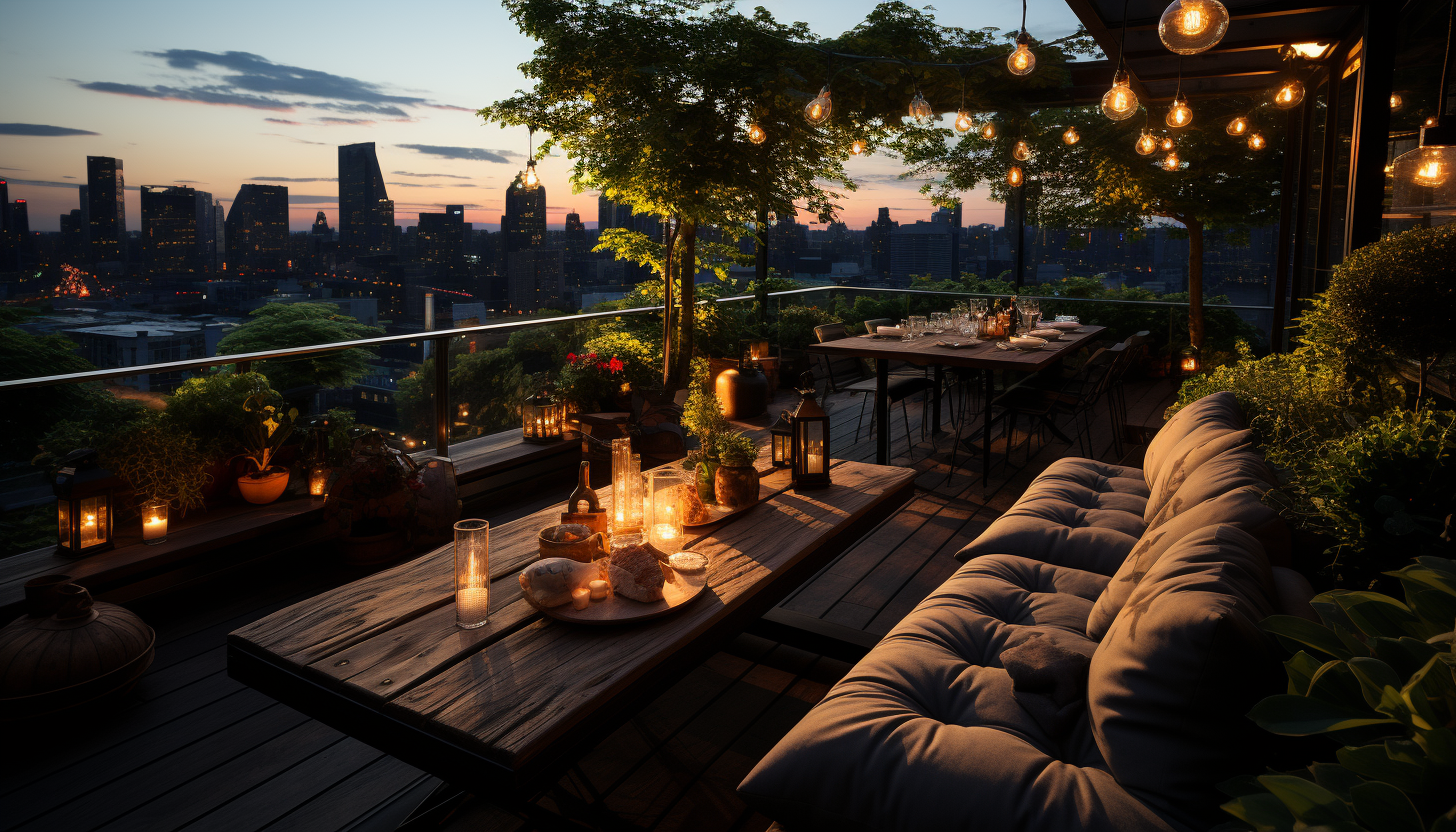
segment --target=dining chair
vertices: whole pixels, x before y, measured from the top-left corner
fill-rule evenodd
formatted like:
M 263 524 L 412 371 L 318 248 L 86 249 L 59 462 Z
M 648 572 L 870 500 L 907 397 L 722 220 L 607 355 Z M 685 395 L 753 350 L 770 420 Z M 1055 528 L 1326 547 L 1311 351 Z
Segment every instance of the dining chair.
M 816 355 L 828 379 L 827 392 L 845 392 L 863 395 L 861 411 L 857 422 L 855 438 L 857 443 L 862 428 L 865 410 L 877 389 L 876 377 L 867 371 L 865 362 L 853 357 L 836 358 L 825 355 Z M 907 452 L 913 461 L 913 443 L 910 436 L 906 399 L 918 392 L 926 392 L 934 386 L 931 380 L 923 375 L 900 374 L 889 377 L 886 390 L 890 404 L 900 403 L 906 432 Z M 826 324 L 814 327 L 816 338 L 822 343 L 850 337 L 845 324 Z M 922 416 L 922 435 L 924 427 Z

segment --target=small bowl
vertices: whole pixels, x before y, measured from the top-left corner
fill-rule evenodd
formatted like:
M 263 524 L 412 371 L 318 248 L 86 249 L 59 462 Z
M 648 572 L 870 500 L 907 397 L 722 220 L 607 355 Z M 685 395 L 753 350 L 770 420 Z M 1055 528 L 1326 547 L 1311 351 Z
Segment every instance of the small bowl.
M 1048 327 L 1060 330 L 1074 330 L 1080 328 L 1081 324 L 1075 321 L 1055 321 L 1050 323 L 1042 322 Z
M 580 524 L 560 524 L 543 529 L 538 538 L 538 553 L 541 558 L 563 557 L 585 563 L 590 563 L 607 552 L 607 539 L 604 535 Z
M 1035 329 L 1027 333 L 1033 337 L 1042 338 L 1048 341 L 1055 341 L 1060 340 L 1062 333 L 1060 330 L 1048 328 L 1046 329 Z

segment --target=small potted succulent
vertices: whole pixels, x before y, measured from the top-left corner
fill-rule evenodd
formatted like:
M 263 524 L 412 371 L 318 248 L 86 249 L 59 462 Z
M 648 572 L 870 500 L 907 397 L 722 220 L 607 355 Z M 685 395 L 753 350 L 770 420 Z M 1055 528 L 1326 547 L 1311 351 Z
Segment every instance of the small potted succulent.
M 724 507 L 732 509 L 750 505 L 757 501 L 759 489 L 759 477 L 755 464 L 759 454 L 757 445 L 752 438 L 740 432 L 719 435 L 717 442 L 719 463 L 714 474 L 714 483 L 717 502 Z
M 244 499 L 253 504 L 266 504 L 277 500 L 286 489 L 289 481 L 289 469 L 272 464 L 276 455 L 293 430 L 293 423 L 298 414 L 297 408 L 291 408 L 276 394 L 260 394 L 248 397 L 242 408 L 249 415 L 243 431 L 244 452 L 239 456 L 252 464 L 254 469 L 238 478 L 238 487 Z

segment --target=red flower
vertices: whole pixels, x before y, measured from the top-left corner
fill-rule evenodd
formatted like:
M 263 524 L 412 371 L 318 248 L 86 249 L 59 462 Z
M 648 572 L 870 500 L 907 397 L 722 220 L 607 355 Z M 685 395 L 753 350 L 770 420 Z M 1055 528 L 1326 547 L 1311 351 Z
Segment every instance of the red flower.
M 567 358 L 570 363 L 575 363 L 577 356 L 575 353 L 568 353 Z
M 610 361 L 608 365 L 608 368 L 611 373 L 615 373 L 622 372 L 624 368 L 624 364 L 621 360 L 614 356 Z
M 596 367 L 599 371 L 603 371 L 608 369 L 608 364 L 605 362 L 597 362 Z
M 591 352 L 593 353 L 589 353 L 587 357 L 592 360 L 596 360 L 598 356 L 595 352 Z

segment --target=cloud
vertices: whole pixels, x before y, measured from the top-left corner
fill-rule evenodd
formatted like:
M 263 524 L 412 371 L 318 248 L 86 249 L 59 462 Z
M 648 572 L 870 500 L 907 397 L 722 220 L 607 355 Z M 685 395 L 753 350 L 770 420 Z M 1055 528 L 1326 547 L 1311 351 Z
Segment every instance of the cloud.
M 448 178 L 453 179 L 468 180 L 472 178 L 468 176 L 438 173 L 425 173 L 402 171 L 391 171 L 392 175 L 421 178 Z
M 503 150 L 492 150 L 453 146 L 442 146 L 418 144 L 401 144 L 396 146 L 401 148 L 413 150 L 423 154 L 455 159 L 474 160 L 505 164 L 509 164 L 513 158 L 521 158 L 524 154 Z
M 436 104 L 427 103 L 422 106 L 443 110 L 464 112 L 473 113 L 478 110 L 466 107 L 462 107 L 454 105 Z
M 297 143 L 312 145 L 326 145 L 327 143 L 323 142 L 311 141 L 276 133 L 260 133 L 259 135 L 279 137 L 284 138 Z
M 267 122 L 291 126 L 304 126 L 301 122 L 291 120 L 272 117 L 267 117 L 263 120 Z
M 321 117 L 315 120 L 323 124 L 333 126 L 367 126 L 374 125 L 376 122 L 370 119 L 360 119 L 329 117 Z
M 271 176 L 257 176 L 253 177 L 249 177 L 247 181 L 268 182 L 336 182 L 338 178 L 298 178 Z
M 268 97 L 229 92 L 227 88 L 214 85 L 183 88 L 160 85 L 150 87 L 112 82 L 76 82 L 79 88 L 87 90 L 125 96 L 175 101 L 192 102 L 223 106 L 238 106 L 256 109 L 291 112 L 295 107 L 292 103 Z
M 93 136 L 101 134 L 92 131 L 51 125 L 22 123 L 0 123 L 0 135 L 34 136 L 51 137 L 74 136 L 82 135 Z
M 393 182 L 392 182 L 387 182 L 386 185 L 393 187 L 420 188 L 476 188 L 479 186 L 472 184 L 434 183 Z
M 76 179 L 77 177 L 69 175 L 63 175 L 62 178 L 65 179 Z
M 208 183 L 196 180 L 174 180 L 174 184 L 208 184 Z
M 50 181 L 48 180 L 34 180 L 10 178 L 8 181 L 10 185 L 23 185 L 43 187 L 69 188 L 74 189 L 79 187 L 77 183 Z

